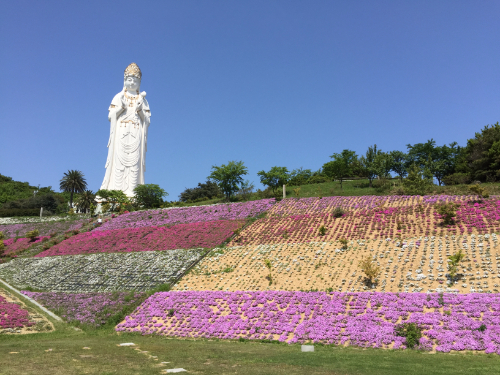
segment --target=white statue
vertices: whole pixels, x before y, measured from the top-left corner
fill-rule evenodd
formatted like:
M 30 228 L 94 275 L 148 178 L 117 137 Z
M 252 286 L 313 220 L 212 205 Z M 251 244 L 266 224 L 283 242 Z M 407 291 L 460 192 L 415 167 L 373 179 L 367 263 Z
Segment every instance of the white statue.
M 110 134 L 108 145 L 108 155 L 105 167 L 106 171 L 101 189 L 114 190 L 120 190 L 130 197 L 134 196 L 133 190 L 137 185 L 144 184 L 144 177 L 147 146 L 147 137 L 151 114 L 145 92 L 139 93 L 142 74 L 137 64 L 133 63 L 126 68 L 124 75 L 124 89 L 114 97 L 109 108 Z

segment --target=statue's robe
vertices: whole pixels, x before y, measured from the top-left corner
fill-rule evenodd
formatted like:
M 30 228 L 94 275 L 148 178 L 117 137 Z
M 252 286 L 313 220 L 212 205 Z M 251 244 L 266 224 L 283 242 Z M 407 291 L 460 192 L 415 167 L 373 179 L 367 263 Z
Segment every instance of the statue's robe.
M 147 136 L 151 113 L 147 100 L 143 97 L 143 104 L 140 113 L 136 113 L 136 106 L 128 106 L 123 111 L 121 99 L 123 95 L 123 91 L 114 96 L 109 108 L 110 134 L 108 145 L 108 155 L 105 167 L 107 171 L 100 189 L 115 190 L 121 190 L 128 196 L 134 196 L 133 190 L 137 185 L 144 184 L 144 179 L 147 145 Z

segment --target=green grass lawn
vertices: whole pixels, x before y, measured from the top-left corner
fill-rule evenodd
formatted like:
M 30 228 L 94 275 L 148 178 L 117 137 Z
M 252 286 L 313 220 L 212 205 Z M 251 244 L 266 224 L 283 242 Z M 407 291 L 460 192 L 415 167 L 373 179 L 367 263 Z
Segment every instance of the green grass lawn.
M 300 345 L 270 344 L 249 342 L 168 339 L 156 336 L 144 336 L 128 334 L 117 335 L 112 330 L 90 331 L 75 331 L 64 324 L 58 324 L 58 332 L 18 336 L 0 336 L 0 374 L 159 374 L 165 369 L 183 367 L 191 373 L 208 374 L 363 374 L 371 375 L 402 374 L 491 374 L 500 373 L 500 356 L 480 354 L 448 354 L 442 353 L 430 354 L 408 350 L 400 351 L 322 346 L 316 346 L 314 353 L 302 353 Z M 137 347 L 117 347 L 122 342 L 134 342 Z M 171 362 L 164 365 L 160 362 Z

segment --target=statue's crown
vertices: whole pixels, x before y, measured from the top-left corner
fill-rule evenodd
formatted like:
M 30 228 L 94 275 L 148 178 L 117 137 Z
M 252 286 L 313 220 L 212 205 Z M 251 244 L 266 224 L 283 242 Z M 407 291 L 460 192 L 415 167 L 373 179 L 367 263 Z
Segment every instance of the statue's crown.
M 142 73 L 140 69 L 137 64 L 133 62 L 125 69 L 124 74 L 125 77 L 130 76 L 134 76 L 140 79 L 141 79 L 142 75 Z

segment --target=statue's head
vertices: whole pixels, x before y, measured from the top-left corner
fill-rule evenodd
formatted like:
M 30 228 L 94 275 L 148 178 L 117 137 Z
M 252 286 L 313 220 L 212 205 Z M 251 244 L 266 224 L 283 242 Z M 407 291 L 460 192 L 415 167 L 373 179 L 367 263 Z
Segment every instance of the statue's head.
M 132 63 L 125 69 L 124 76 L 124 86 L 128 92 L 135 93 L 139 93 L 142 74 L 140 69 L 136 63 Z

